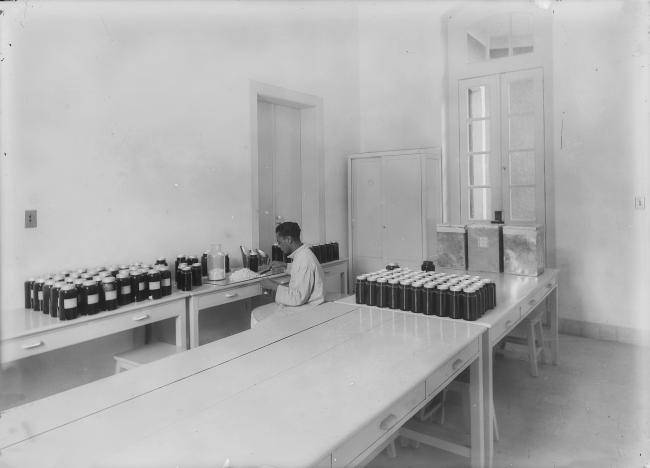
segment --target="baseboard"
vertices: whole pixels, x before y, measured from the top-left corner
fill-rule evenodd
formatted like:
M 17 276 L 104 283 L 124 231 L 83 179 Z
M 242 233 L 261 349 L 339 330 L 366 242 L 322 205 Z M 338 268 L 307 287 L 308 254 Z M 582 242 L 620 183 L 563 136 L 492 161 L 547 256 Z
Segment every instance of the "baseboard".
M 583 321 L 564 318 L 559 318 L 559 332 L 565 334 L 602 340 L 611 341 L 650 347 L 650 330 L 643 330 L 606 324 Z

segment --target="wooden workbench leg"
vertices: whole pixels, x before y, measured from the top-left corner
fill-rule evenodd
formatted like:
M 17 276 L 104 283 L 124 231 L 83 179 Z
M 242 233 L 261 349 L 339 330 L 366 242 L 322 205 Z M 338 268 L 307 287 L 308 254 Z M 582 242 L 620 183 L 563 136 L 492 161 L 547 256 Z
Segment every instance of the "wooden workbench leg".
M 550 330 L 551 352 L 551 361 L 553 365 L 557 365 L 559 356 L 559 328 L 558 305 L 558 289 L 556 286 L 547 298 L 547 306 L 549 311 L 550 321 Z
M 190 349 L 194 348 L 199 346 L 199 316 L 198 305 L 194 297 L 189 297 L 188 315 L 189 343 Z
M 176 317 L 175 324 L 175 330 L 176 346 L 179 351 L 183 351 L 187 349 L 187 340 L 186 336 L 187 332 L 187 321 L 186 317 L 187 313 L 187 302 L 186 306 L 180 315 Z
M 471 408 L 470 412 L 471 418 L 471 434 L 470 438 L 471 444 L 471 464 L 472 468 L 481 468 L 486 466 L 485 449 L 486 440 L 485 437 L 485 412 L 484 391 L 484 368 L 483 359 L 484 353 L 483 346 L 481 352 L 476 360 L 470 366 L 470 402 Z
M 495 421 L 493 398 L 493 351 L 490 343 L 489 332 L 484 332 L 481 338 L 481 353 L 483 357 L 482 361 L 483 375 L 483 392 L 484 418 L 483 422 L 484 426 L 484 431 L 485 467 L 492 467 L 494 448 L 494 419 Z

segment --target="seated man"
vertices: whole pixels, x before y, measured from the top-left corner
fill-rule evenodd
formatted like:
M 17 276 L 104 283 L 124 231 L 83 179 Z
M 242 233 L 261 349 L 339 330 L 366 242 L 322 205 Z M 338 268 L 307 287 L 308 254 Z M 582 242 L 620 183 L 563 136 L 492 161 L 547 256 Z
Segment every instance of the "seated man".
M 258 307 L 251 312 L 251 327 L 272 316 L 285 316 L 324 303 L 324 274 L 320 264 L 311 250 L 300 241 L 300 226 L 294 222 L 283 222 L 276 227 L 276 240 L 282 252 L 292 259 L 290 270 L 290 280 L 286 286 L 272 279 L 267 279 L 262 282 L 263 289 L 275 290 L 275 302 L 270 304 Z

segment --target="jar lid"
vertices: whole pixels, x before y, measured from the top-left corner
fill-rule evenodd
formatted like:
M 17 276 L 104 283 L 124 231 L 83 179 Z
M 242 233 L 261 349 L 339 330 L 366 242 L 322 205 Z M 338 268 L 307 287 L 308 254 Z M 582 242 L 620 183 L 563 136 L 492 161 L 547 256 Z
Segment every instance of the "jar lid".
M 71 291 L 76 289 L 76 287 L 72 284 L 65 284 L 61 289 L 61 291 Z
M 180 268 L 182 271 L 186 271 L 191 272 L 191 268 L 189 266 L 185 266 Z
M 436 287 L 438 285 L 434 282 L 428 282 L 424 284 L 424 288 L 427 289 L 432 289 Z
M 45 285 L 46 285 L 50 286 L 54 284 L 54 281 L 52 280 L 47 280 L 46 282 L 45 280 Z
M 148 269 L 147 274 L 151 275 L 154 274 L 158 274 L 160 273 L 158 269 L 153 268 L 149 270 Z
M 137 276 L 139 274 L 139 270 L 130 270 L 130 276 Z
M 405 285 L 403 286 L 410 285 L 412 284 L 412 281 L 407 279 L 400 281 L 400 285 Z
M 76 279 L 74 282 L 74 283 L 77 287 L 77 285 L 82 285 L 84 281 L 83 279 Z
M 376 282 L 377 278 L 376 276 L 370 276 L 372 277 L 368 277 L 367 280 L 369 282 Z
M 461 291 L 462 288 L 458 286 L 451 286 L 449 289 L 450 291 L 457 292 Z
M 441 284 L 437 286 L 437 289 L 442 290 L 448 290 L 449 288 L 450 287 L 446 284 Z
M 102 279 L 102 283 L 110 283 L 115 282 L 115 278 L 112 276 L 107 276 Z
M 34 282 L 39 283 L 44 283 L 45 281 L 45 279 L 43 278 L 39 278 Z
M 167 265 L 160 264 L 155 267 L 160 271 L 169 271 L 169 266 Z
M 463 292 L 468 293 L 472 293 L 476 292 L 476 289 L 472 287 L 468 287 L 463 289 Z
M 124 272 L 120 272 L 117 274 L 117 278 L 120 279 L 125 279 L 129 277 L 129 274 Z
M 388 278 L 384 277 L 381 277 L 377 279 L 377 283 L 386 283 L 388 282 Z
M 363 275 L 358 275 L 356 278 L 356 280 L 364 280 L 369 276 L 366 274 L 361 274 Z
M 194 262 L 192 265 L 192 267 L 196 267 L 201 268 L 201 263 L 197 262 Z
M 422 287 L 424 285 L 424 281 L 414 281 L 412 284 L 413 287 Z
M 119 266 L 119 269 L 122 270 L 128 269 L 130 267 L 127 265 L 123 264 Z
M 97 284 L 94 281 L 88 280 L 82 283 L 83 286 L 94 286 Z

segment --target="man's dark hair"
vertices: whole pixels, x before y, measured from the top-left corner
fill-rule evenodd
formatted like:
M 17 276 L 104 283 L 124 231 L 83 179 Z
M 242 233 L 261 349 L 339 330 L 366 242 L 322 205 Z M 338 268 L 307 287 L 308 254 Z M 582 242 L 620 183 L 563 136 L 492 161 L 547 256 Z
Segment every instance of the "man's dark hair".
M 297 223 L 293 222 L 284 222 L 276 226 L 275 231 L 279 236 L 284 237 L 291 237 L 295 241 L 300 241 L 300 237 L 301 231 L 300 227 Z

